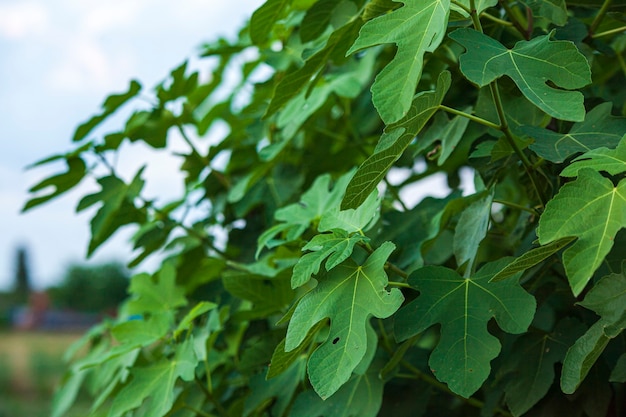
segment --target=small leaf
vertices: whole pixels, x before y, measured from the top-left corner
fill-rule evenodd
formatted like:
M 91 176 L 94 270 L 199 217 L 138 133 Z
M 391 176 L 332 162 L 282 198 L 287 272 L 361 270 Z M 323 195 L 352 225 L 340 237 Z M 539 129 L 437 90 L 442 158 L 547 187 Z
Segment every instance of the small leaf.
M 331 22 L 331 19 L 334 9 L 339 3 L 335 0 L 319 0 L 307 11 L 302 21 L 300 29 L 300 40 L 304 43 L 314 40 L 323 34 Z
M 400 157 L 404 151 L 438 109 L 450 85 L 451 77 L 450 72 L 444 71 L 438 76 L 436 90 L 432 91 L 419 93 L 414 99 L 409 111 L 403 119 L 392 125 L 386 127 L 373 154 L 361 164 L 348 186 L 341 205 L 342 210 L 359 207 L 378 185 L 391 167 Z
M 435 114 L 433 122 L 429 128 L 419 138 L 414 153 L 417 154 L 422 152 L 440 141 L 441 151 L 437 157 L 437 162 L 438 166 L 443 165 L 455 149 L 463 136 L 469 123 L 469 119 L 465 117 L 456 116 L 450 120 L 443 112 Z M 471 108 L 466 108 L 462 110 L 467 113 L 471 113 Z
M 378 74 L 372 87 L 373 102 L 385 124 L 393 123 L 405 117 L 411 108 L 411 104 L 423 67 L 423 57 L 426 52 L 433 52 L 440 44 L 443 39 L 448 20 L 450 4 L 449 0 L 403 0 L 404 6 L 389 13 L 368 21 L 360 30 L 359 36 L 347 53 L 350 54 L 361 49 L 381 44 L 392 43 L 398 45 L 397 53 L 391 62 Z
M 619 230 L 626 226 L 626 180 L 622 180 L 616 188 L 611 181 L 589 168 L 579 170 L 576 181 L 565 184 L 558 193 L 547 205 L 540 219 L 537 231 L 540 244 L 544 245 L 566 237 L 578 237 L 577 241 L 563 252 L 563 263 L 573 294 L 579 295 L 613 246 L 615 236 Z
M 583 122 L 575 123 L 566 134 L 555 132 L 535 126 L 525 126 L 521 128 L 523 133 L 535 139 L 534 143 L 530 145 L 531 149 L 540 156 L 553 162 L 560 163 L 570 156 L 580 152 L 585 152 L 602 147 L 615 148 L 626 131 L 626 118 L 611 116 L 612 103 L 602 103 L 587 113 Z
M 349 379 L 352 372 L 365 356 L 367 349 L 367 339 L 366 324 L 370 317 L 386 318 L 393 314 L 400 306 L 404 298 L 397 288 L 386 291 L 388 280 L 383 266 L 395 246 L 388 241 L 371 254 L 363 265 L 358 265 L 349 260 L 331 270 L 320 281 L 317 287 L 301 298 L 290 321 L 286 338 L 285 350 L 290 351 L 297 348 L 304 340 L 310 328 L 325 318 L 330 318 L 331 322 L 329 336 L 313 353 L 309 359 L 308 370 L 310 381 L 316 392 L 324 399 L 334 394 Z
M 378 218 L 378 212 L 381 202 L 378 196 L 378 192 L 374 191 L 370 195 L 357 209 L 339 210 L 339 206 L 329 210 L 323 214 L 318 227 L 318 230 L 323 232 L 335 229 L 341 229 L 348 233 L 362 233 L 372 226 Z
M 365 237 L 359 234 L 349 236 L 347 232 L 338 228 L 330 233 L 317 235 L 308 243 L 302 249 L 313 251 L 304 255 L 299 260 L 294 267 L 291 282 L 291 287 L 295 289 L 307 283 L 311 277 L 319 272 L 322 262 L 328 258 L 325 267 L 326 271 L 329 271 L 347 259 L 352 253 L 355 245 L 360 242 L 366 241 Z
M 598 148 L 590 151 L 578 157 L 561 172 L 561 176 L 570 177 L 576 177 L 581 169 L 586 168 L 591 168 L 597 171 L 603 171 L 613 175 L 621 174 L 626 171 L 626 134 L 619 144 L 616 149 Z
M 79 141 L 89 134 L 91 131 L 129 100 L 137 95 L 141 89 L 141 84 L 134 80 L 131 80 L 128 90 L 124 93 L 118 94 L 113 94 L 108 97 L 102 105 L 103 111 L 86 122 L 78 126 L 73 137 L 73 141 Z
M 551 116 L 563 120 L 580 121 L 584 119 L 585 112 L 582 93 L 569 90 L 583 87 L 591 82 L 591 75 L 588 62 L 571 41 L 550 41 L 549 35 L 539 36 L 529 41 L 520 41 L 510 50 L 494 39 L 472 29 L 464 28 L 452 32 L 449 36 L 464 47 L 466 51 L 460 58 L 461 71 L 471 81 L 482 87 L 487 85 L 505 74 L 512 79 L 526 98 Z M 548 80 L 561 88 L 554 88 L 548 85 Z
M 192 324 L 195 319 L 218 306 L 215 303 L 206 301 L 201 301 L 194 306 L 180 321 L 178 325 L 173 334 L 173 338 L 178 338 L 183 331 L 190 329 Z
M 84 178 L 87 172 L 85 162 L 78 156 L 66 158 L 67 171 L 47 178 L 29 189 L 30 194 L 53 186 L 54 190 L 46 195 L 32 198 L 25 204 L 22 210 L 24 212 L 61 195 L 73 188 Z
M 561 378 L 561 387 L 564 392 L 570 394 L 575 391 L 587 375 L 592 367 L 604 350 L 610 340 L 618 336 L 626 327 L 626 277 L 623 270 L 621 274 L 611 274 L 601 279 L 588 293 L 580 304 L 600 315 L 600 319 L 592 325 L 590 329 L 571 346 L 567 353 L 563 366 Z
M 563 238 L 553 241 L 546 245 L 535 248 L 528 251 L 514 260 L 493 276 L 490 282 L 497 282 L 509 278 L 538 264 L 549 257 L 568 245 L 577 238 L 576 237 L 568 236 Z
M 129 290 L 131 297 L 127 303 L 126 308 L 129 315 L 136 314 L 166 312 L 170 312 L 174 309 L 186 305 L 187 301 L 184 295 L 184 290 L 180 287 L 176 285 L 176 273 L 174 268 L 169 264 L 164 264 L 160 270 L 155 274 L 154 278 L 147 274 L 140 274 L 132 277 Z
M 409 284 L 420 292 L 419 297 L 402 308 L 395 316 L 395 333 L 398 340 L 404 340 L 421 332 L 438 322 L 441 326 L 441 338 L 430 356 L 429 365 L 438 380 L 446 383 L 453 392 L 467 398 L 479 389 L 490 373 L 490 362 L 500 353 L 500 342 L 487 331 L 487 324 L 493 316 L 503 331 L 516 334 L 526 331 L 534 316 L 536 304 L 535 299 L 521 287 L 516 280 L 509 280 L 496 283 L 488 282 L 508 261 L 507 257 L 483 266 L 472 278 L 463 278 L 454 271 L 441 266 L 427 266 L 413 272 L 409 277 Z

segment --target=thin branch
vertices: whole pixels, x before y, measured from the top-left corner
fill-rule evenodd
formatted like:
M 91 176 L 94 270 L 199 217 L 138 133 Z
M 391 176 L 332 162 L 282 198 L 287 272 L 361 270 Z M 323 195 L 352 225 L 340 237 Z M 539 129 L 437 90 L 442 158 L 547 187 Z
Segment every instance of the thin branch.
M 602 32 L 592 34 L 591 37 L 592 39 L 596 39 L 601 37 L 608 36 L 621 33 L 626 32 L 626 26 L 623 26 L 616 28 Z
M 589 33 L 592 38 L 595 31 L 599 26 L 604 18 L 612 2 L 612 0 L 605 0 L 600 9 L 598 13 L 595 17 L 592 23 L 589 28 Z

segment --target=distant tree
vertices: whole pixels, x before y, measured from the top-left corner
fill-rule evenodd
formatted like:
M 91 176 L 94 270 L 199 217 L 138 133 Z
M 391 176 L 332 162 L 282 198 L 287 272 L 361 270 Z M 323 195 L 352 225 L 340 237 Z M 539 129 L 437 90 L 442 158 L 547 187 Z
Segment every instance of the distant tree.
M 65 308 L 85 312 L 101 312 L 116 307 L 126 298 L 126 293 L 129 280 L 128 274 L 123 266 L 117 263 L 109 263 L 94 266 L 88 265 L 71 265 L 68 269 L 62 283 L 49 291 L 53 304 L 59 308 Z
M 27 301 L 31 289 L 30 286 L 30 275 L 28 263 L 27 249 L 23 245 L 17 248 L 16 256 L 14 289 L 15 301 L 19 303 L 23 303 Z

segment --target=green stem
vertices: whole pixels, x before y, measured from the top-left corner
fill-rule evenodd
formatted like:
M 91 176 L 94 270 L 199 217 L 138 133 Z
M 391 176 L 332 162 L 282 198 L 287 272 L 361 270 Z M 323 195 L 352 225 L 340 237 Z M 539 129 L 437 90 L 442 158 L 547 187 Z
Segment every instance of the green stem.
M 599 26 L 604 18 L 612 2 L 612 0 L 605 0 L 600 9 L 589 28 L 589 33 L 592 38 L 594 36 L 593 35 L 595 31 Z
M 506 0 L 500 0 L 500 4 L 503 8 L 511 21 L 512 24 L 522 36 L 523 38 L 527 40 L 529 39 L 527 30 L 525 29 L 523 24 L 519 20 L 519 15 L 511 8 Z
M 467 118 L 475 122 L 483 125 L 497 130 L 501 130 L 501 126 L 497 124 L 493 123 L 489 121 L 465 112 L 457 110 L 453 108 L 443 105 L 439 105 L 438 108 L 452 114 Z
M 203 392 L 209 401 L 214 405 L 216 410 L 220 416 L 227 417 L 229 416 L 229 414 L 219 401 L 217 401 L 212 393 L 208 391 L 206 387 L 204 386 L 200 380 L 196 378 L 195 381 L 197 385 Z
M 412 288 L 409 284 L 401 282 L 391 281 L 389 281 L 387 285 L 397 287 L 410 289 Z
M 592 34 L 591 37 L 594 39 L 605 36 L 622 33 L 622 32 L 626 32 L 626 26 L 622 26 L 617 28 L 616 28 L 602 32 Z
M 482 25 L 479 18 L 476 7 L 475 0 L 470 0 L 470 9 L 469 13 L 473 23 L 474 28 L 478 31 L 482 33 L 483 32 Z
M 481 17 L 485 17 L 486 19 L 498 24 L 509 27 L 513 27 L 515 25 L 509 21 L 504 20 L 496 17 L 488 13 L 485 12 L 481 14 Z
M 389 183 L 388 179 L 385 177 L 383 180 L 387 187 L 387 189 L 393 196 L 395 200 L 396 201 L 400 204 L 404 211 L 409 211 L 409 209 L 402 200 L 400 196 L 399 192 L 395 186 Z
M 534 209 L 530 208 L 514 203 L 502 200 L 495 199 L 494 198 L 493 203 L 503 204 L 502 205 L 513 208 L 523 211 L 525 211 L 534 215 L 535 215 L 539 214 Z
M 176 123 L 176 125 L 182 138 L 188 145 L 191 149 L 193 155 L 201 159 L 201 160 L 205 160 L 204 159 L 201 154 L 200 154 L 196 148 L 193 143 L 187 135 L 183 128 L 183 127 L 180 123 Z
M 490 88 L 498 116 L 500 120 L 500 129 L 504 134 L 507 141 L 513 150 L 519 157 L 531 181 L 542 206 L 545 206 L 545 200 L 536 179 L 530 162 L 522 150 L 517 146 L 507 121 L 498 87 L 497 80 L 490 83 Z

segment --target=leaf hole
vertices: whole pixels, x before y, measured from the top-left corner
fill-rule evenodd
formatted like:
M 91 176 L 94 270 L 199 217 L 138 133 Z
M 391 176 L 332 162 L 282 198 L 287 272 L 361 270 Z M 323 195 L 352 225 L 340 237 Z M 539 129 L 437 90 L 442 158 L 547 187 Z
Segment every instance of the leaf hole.
M 336 337 L 332 342 L 333 344 L 337 344 L 339 342 L 340 338 L 338 337 Z

